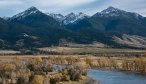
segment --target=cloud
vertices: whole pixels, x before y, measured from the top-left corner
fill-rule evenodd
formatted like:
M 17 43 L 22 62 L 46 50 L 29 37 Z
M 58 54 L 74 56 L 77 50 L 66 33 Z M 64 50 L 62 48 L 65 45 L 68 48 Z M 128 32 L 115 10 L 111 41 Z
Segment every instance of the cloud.
M 3 10 L 6 9 L 4 10 L 15 11 L 17 12 L 15 14 L 24 10 L 30 7 L 31 6 L 35 6 L 39 9 L 45 12 L 64 12 L 62 11 L 73 9 L 75 7 L 77 7 L 87 4 L 97 1 L 98 0 L 0 0 L 0 11 L 2 12 L 7 12 Z M 6 15 L 14 15 L 12 14 L 8 14 L 6 13 Z
M 18 5 L 23 4 L 21 1 L 17 0 L 0 0 L 0 5 L 1 9 L 3 6 L 4 8 L 10 6 Z
M 98 1 L 96 0 L 0 0 L 0 5 L 3 6 L 7 6 L 18 5 L 22 4 L 20 5 L 25 6 L 27 3 L 28 7 L 30 5 L 41 7 L 73 7 L 82 5 L 93 2 Z
M 64 14 L 68 13 L 72 11 L 73 13 L 75 10 L 79 10 L 75 8 L 85 5 L 89 5 L 88 4 L 96 2 L 98 0 L 44 0 L 42 1 L 38 0 L 38 1 L 33 3 L 33 5 L 39 8 L 45 12 L 54 12 L 59 13 L 59 12 L 63 14 Z
M 136 12 L 144 16 L 146 16 L 146 0 L 124 0 L 120 1 L 123 3 L 119 6 L 116 4 L 114 5 L 125 10 L 132 12 Z M 114 4 L 114 1 L 118 1 L 115 3 L 121 4 L 117 2 L 121 0 L 114 0 L 113 2 Z
M 38 0 L 39 1 L 35 4 L 39 5 L 40 3 L 40 6 L 52 6 L 63 7 L 67 7 L 78 6 L 89 3 L 96 1 L 97 0 L 45 0 L 41 1 L 43 0 Z M 35 0 L 35 1 L 36 1 L 36 0 Z
M 50 12 L 66 14 L 70 12 L 78 12 L 82 11 L 90 15 L 94 15 L 93 14 L 102 10 L 108 7 L 109 6 L 114 6 L 114 7 L 129 11 L 134 12 L 141 13 L 139 14 L 146 15 L 146 0 L 0 0 L 0 12 L 1 10 L 0 16 L 11 16 L 18 13 L 19 12 L 23 11 L 31 6 L 35 6 L 39 9 L 44 12 Z

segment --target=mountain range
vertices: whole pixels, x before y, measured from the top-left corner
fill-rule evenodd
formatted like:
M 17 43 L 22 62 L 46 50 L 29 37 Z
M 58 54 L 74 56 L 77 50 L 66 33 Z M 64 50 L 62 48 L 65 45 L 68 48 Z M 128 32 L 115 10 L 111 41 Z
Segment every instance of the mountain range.
M 48 13 L 44 13 L 39 10 L 35 7 L 31 7 L 26 10 L 22 12 L 11 17 L 8 17 L 0 18 L 0 48 L 26 48 L 41 47 L 45 47 L 53 45 L 59 45 L 59 44 L 64 42 L 68 43 L 87 44 L 91 44 L 95 42 L 100 43 L 107 45 L 111 47 L 123 47 L 142 48 L 146 48 L 146 18 L 139 14 L 131 12 L 129 12 L 116 8 L 112 7 L 108 7 L 108 8 L 100 12 L 98 12 L 92 16 L 87 15 L 81 12 L 77 14 L 73 13 L 71 13 L 65 16 L 61 14 Z
M 81 12 L 77 14 L 76 14 L 72 12 L 73 13 L 67 14 L 69 15 L 64 16 L 61 14 L 47 13 L 46 14 L 50 16 L 51 17 L 52 17 L 59 22 L 64 25 L 72 24 L 73 23 L 79 20 L 83 20 L 82 19 L 90 17 L 90 16 L 87 15 Z

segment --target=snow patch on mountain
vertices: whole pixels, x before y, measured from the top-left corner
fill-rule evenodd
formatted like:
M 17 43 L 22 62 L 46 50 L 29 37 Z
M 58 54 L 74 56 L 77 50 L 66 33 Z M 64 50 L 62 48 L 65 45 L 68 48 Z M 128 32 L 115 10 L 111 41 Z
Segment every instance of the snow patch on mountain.
M 65 19 L 65 18 L 66 17 L 61 14 L 48 13 L 46 13 L 47 15 L 55 19 L 56 21 L 61 22 Z
M 76 22 L 76 21 L 81 20 L 87 17 L 89 17 L 89 16 L 81 12 L 77 14 L 73 13 L 71 13 L 64 17 L 66 18 L 63 20 L 63 22 L 65 25 Z
M 81 12 L 77 14 L 76 14 L 72 12 L 73 13 L 67 14 L 69 15 L 64 16 L 60 14 L 49 13 L 45 13 L 48 15 L 52 17 L 59 22 L 63 23 L 65 25 L 76 22 L 76 21 L 81 20 L 87 17 L 89 17 L 89 16 Z

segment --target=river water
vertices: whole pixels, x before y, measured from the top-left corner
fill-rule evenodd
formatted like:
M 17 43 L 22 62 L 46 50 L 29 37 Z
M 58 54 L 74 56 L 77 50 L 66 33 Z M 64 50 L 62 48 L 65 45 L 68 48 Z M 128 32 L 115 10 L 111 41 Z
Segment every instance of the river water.
M 146 75 L 134 74 L 136 73 L 128 72 L 124 72 L 114 71 L 102 70 L 98 70 L 90 69 L 88 72 L 88 76 L 98 81 L 99 81 L 100 84 L 146 84 Z

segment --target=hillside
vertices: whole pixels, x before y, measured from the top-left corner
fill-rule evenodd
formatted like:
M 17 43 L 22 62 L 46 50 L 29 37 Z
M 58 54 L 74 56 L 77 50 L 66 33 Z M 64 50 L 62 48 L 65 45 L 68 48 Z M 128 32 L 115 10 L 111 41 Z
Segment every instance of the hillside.
M 146 37 L 146 18 L 136 13 L 129 12 L 116 8 L 112 7 L 108 7 L 108 8 L 100 12 L 98 12 L 92 16 L 89 16 L 83 13 L 76 14 L 72 13 L 71 13 L 66 16 L 60 15 L 62 14 L 44 13 L 42 12 L 35 7 L 31 7 L 26 10 L 20 13 L 6 19 L 2 18 L 0 18 L 0 40 L 1 44 L 0 47 L 3 48 L 14 48 L 18 49 L 23 48 L 47 47 L 53 45 L 58 45 L 61 43 L 68 43 L 87 44 L 91 44 L 95 42 L 104 44 L 109 46 L 110 47 L 126 47 L 145 48 L 146 44 L 143 42 L 146 42 L 144 38 Z M 125 37 L 128 39 L 134 39 L 134 41 L 127 40 L 134 44 L 134 46 L 126 42 L 127 43 L 120 43 L 124 41 L 122 40 L 121 40 L 123 35 L 132 36 L 137 36 L 135 37 Z M 142 46 L 139 46 L 139 44 L 142 44 Z M 138 45 L 137 43 L 138 41 L 139 43 Z M 116 39 L 121 39 L 119 40 Z

